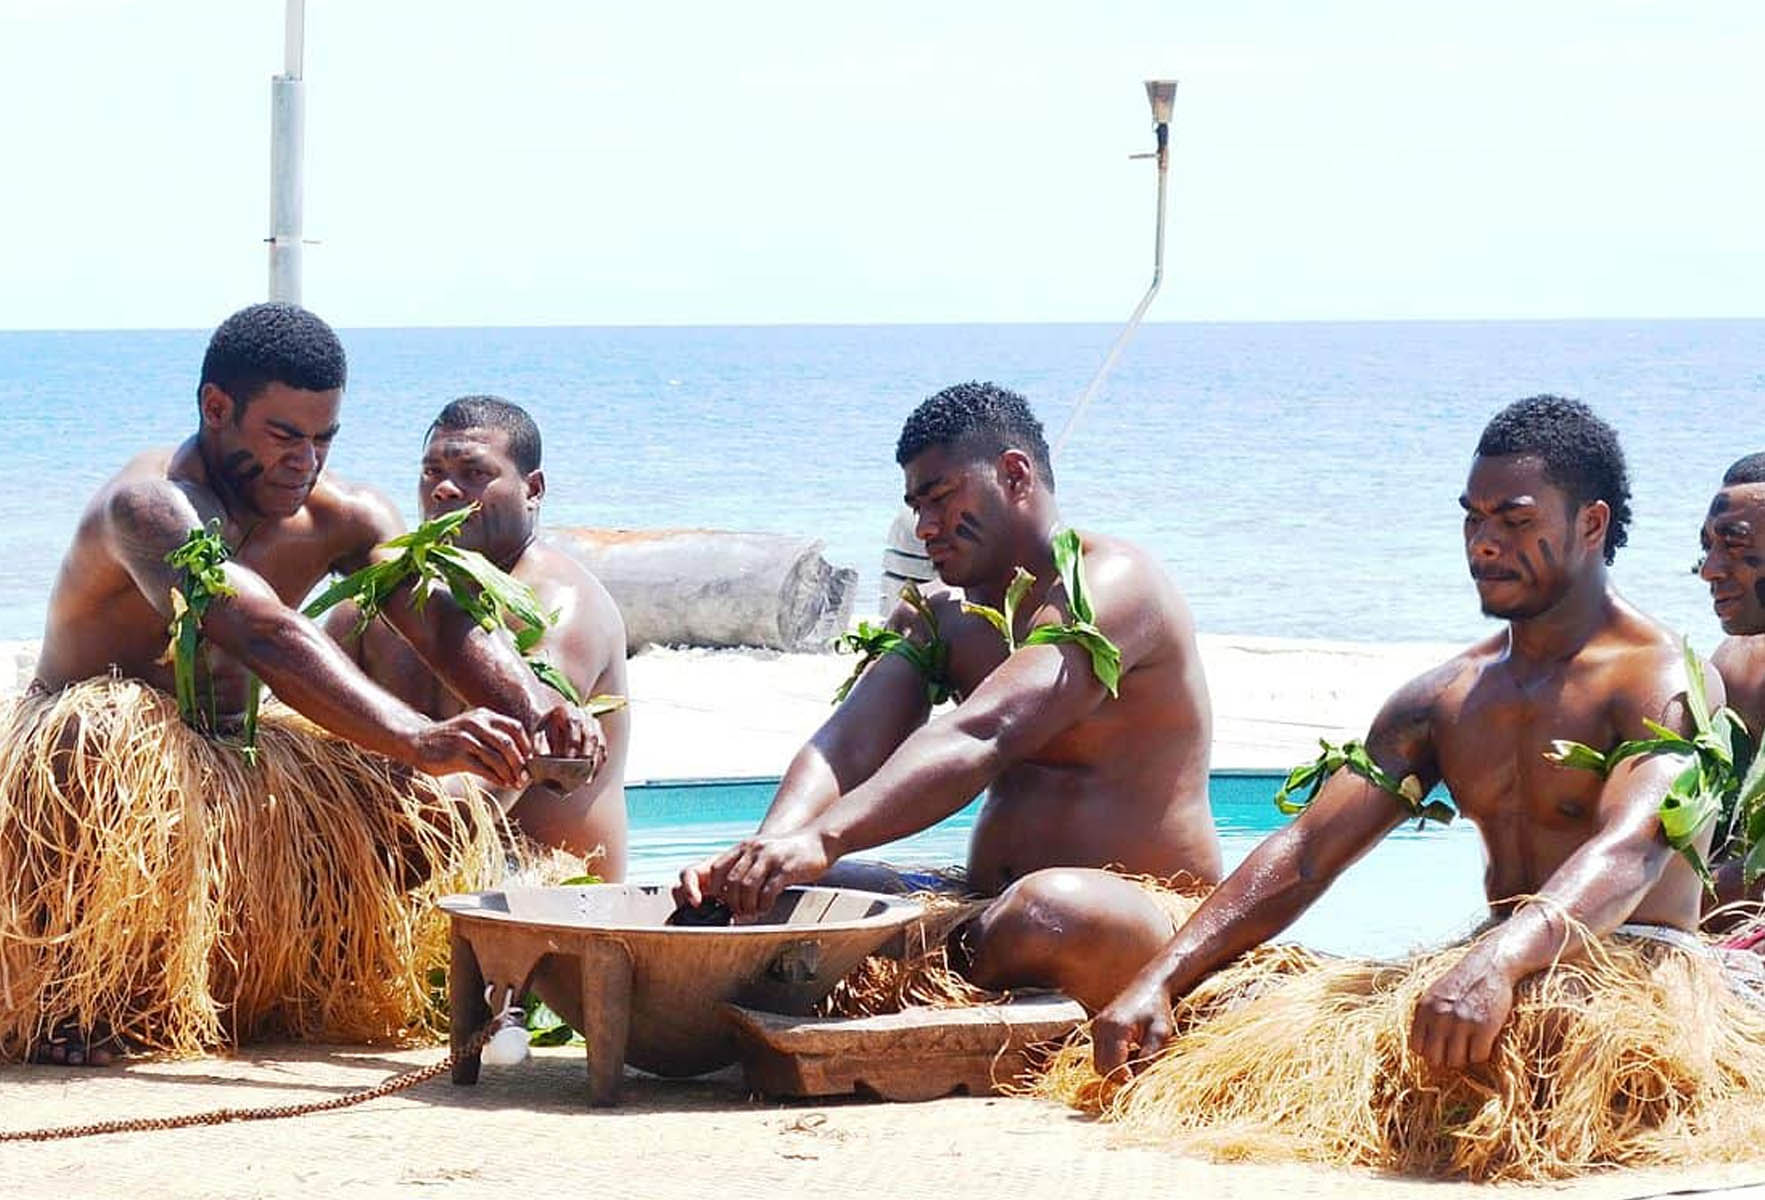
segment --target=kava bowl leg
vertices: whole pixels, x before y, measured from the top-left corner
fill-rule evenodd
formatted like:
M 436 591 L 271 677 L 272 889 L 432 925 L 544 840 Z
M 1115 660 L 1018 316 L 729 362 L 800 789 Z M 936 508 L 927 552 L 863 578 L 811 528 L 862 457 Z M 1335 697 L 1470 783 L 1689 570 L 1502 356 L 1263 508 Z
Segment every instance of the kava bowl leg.
M 471 1039 L 492 1015 L 483 995 L 485 985 L 477 956 L 469 940 L 455 929 L 451 936 L 449 982 L 450 1048 L 454 1058 L 451 1074 L 452 1082 L 457 1085 L 473 1085 L 479 1080 L 480 1054 L 476 1051 L 467 1054 L 466 1049 Z
M 632 982 L 632 961 L 624 949 L 614 942 L 595 940 L 584 946 L 580 957 L 581 969 L 582 1030 L 587 1046 L 590 1104 L 609 1105 L 616 1103 L 623 1074 L 629 1029 Z

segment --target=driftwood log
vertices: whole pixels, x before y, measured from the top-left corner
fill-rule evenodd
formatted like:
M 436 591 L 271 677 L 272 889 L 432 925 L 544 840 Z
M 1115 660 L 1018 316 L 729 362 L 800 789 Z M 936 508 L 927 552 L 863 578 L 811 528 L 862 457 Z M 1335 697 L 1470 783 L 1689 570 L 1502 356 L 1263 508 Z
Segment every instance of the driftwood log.
M 820 651 L 845 630 L 851 615 L 858 572 L 827 563 L 820 540 L 786 535 L 705 530 L 619 530 L 566 528 L 547 530 L 547 537 L 579 558 L 604 584 L 623 613 L 630 650 L 652 643 L 713 647 L 756 646 L 789 651 Z

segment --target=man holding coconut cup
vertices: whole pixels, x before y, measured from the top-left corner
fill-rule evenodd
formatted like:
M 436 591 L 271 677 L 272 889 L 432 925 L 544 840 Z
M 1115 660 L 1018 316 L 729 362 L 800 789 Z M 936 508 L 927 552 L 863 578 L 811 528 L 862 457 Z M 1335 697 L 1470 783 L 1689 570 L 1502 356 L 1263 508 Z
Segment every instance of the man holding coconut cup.
M 547 663 L 565 676 L 579 696 L 623 696 L 626 691 L 625 626 L 614 600 L 588 570 L 571 555 L 537 537 L 537 522 L 546 487 L 540 430 L 526 410 L 497 396 L 464 396 L 445 405 L 428 431 L 419 473 L 418 508 L 426 521 L 475 505 L 474 512 L 459 529 L 458 544 L 478 552 L 533 590 L 543 609 L 558 616 L 540 644 Z M 606 762 L 584 782 L 540 780 L 504 795 L 512 819 L 529 838 L 589 858 L 594 874 L 605 882 L 622 882 L 626 873 L 627 819 L 623 780 L 630 716 L 622 707 L 599 717 L 606 745 Z M 403 637 L 385 622 L 361 623 L 358 605 L 350 603 L 334 609 L 325 626 L 369 676 L 417 710 L 437 719 L 460 713 L 465 703 Z

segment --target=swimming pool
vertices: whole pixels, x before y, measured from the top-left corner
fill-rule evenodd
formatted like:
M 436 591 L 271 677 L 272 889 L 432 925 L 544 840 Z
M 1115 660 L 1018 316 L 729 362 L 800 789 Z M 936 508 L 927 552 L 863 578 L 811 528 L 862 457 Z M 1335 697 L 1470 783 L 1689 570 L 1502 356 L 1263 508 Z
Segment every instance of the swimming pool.
M 1394 955 L 1418 946 L 1435 944 L 1463 934 L 1486 915 L 1482 890 L 1483 859 L 1480 841 L 1467 823 L 1459 821 L 1448 827 L 1404 825 L 1366 855 L 1291 929 L 1290 938 L 1335 953 Z M 634 883 L 671 883 L 682 865 L 720 850 L 754 831 L 772 798 L 776 780 L 721 780 L 628 788 L 631 828 L 628 878 Z M 1255 846 L 1286 821 L 1271 803 L 1279 775 L 1215 773 L 1209 794 L 1229 871 Z M 979 800 L 931 829 L 865 854 L 904 865 L 944 865 L 965 861 L 969 835 L 979 808 Z

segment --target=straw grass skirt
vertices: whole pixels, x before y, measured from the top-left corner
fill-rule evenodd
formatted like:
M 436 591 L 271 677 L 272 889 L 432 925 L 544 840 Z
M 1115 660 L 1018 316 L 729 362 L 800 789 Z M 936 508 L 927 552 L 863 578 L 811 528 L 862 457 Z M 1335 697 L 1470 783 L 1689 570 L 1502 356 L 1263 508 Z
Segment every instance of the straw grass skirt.
M 922 904 L 925 914 L 907 928 L 897 952 L 870 955 L 842 980 L 822 1003 L 823 1015 L 855 1018 L 897 1012 L 913 1007 L 956 1008 L 999 1002 L 1007 994 L 981 988 L 968 981 L 950 962 L 950 942 L 960 928 L 986 911 L 997 899 L 955 895 L 950 892 L 916 891 L 903 898 Z M 1151 876 L 1122 876 L 1138 886 L 1170 919 L 1172 933 L 1185 922 L 1212 888 L 1195 884 L 1189 876 L 1179 875 L 1165 881 Z
M 1176 1009 L 1180 1034 L 1161 1056 L 1126 1083 L 1101 1080 L 1092 1069 L 1088 1037 L 1059 1051 L 1031 1091 L 1100 1114 L 1133 1138 L 1227 1159 L 1302 1160 L 1473 1180 L 1552 1180 L 1608 1167 L 1683 1164 L 1757 1157 L 1765 1136 L 1765 1016 L 1712 951 L 1615 936 L 1595 944 L 1589 955 L 1524 980 L 1490 1062 L 1465 1071 L 1434 1071 L 1408 1051 L 1408 1034 L 1418 997 L 1467 952 L 1464 944 L 1395 964 L 1326 959 L 1289 947 L 1264 947 L 1204 981 Z
M 103 678 L 0 705 L 0 1056 L 23 1057 L 57 1031 L 110 1035 L 141 1049 L 184 1055 L 266 1036 L 355 1041 L 398 1040 L 430 1025 L 427 973 L 447 960 L 446 924 L 432 906 L 439 894 L 488 886 L 503 869 L 495 810 L 480 798 L 447 796 L 434 780 L 340 740 L 286 710 L 265 712 L 258 765 L 248 766 L 237 748 L 211 742 L 182 724 L 172 697 L 135 681 Z

